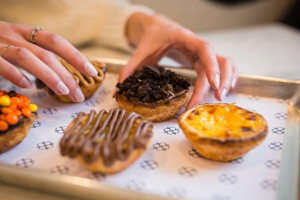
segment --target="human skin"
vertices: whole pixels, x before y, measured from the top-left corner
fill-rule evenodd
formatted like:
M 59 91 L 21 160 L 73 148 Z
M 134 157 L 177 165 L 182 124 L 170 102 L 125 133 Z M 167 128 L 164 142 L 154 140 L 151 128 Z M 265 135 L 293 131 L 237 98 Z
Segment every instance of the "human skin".
M 127 25 L 126 34 L 131 45 L 137 48 L 136 49 L 128 63 L 120 72 L 119 82 L 121 82 L 136 70 L 140 68 L 144 65 L 155 65 L 165 55 L 170 57 L 188 67 L 193 67 L 197 74 L 197 77 L 193 94 L 187 106 L 187 109 L 192 107 L 197 104 L 202 103 L 209 90 L 210 86 L 215 89 L 215 95 L 216 99 L 221 101 L 231 89 L 235 86 L 238 76 L 237 67 L 231 58 L 216 54 L 212 46 L 207 42 L 189 30 L 161 15 L 152 15 L 137 12 L 130 17 Z
M 139 12 L 136 12 L 130 16 L 127 22 L 125 34 L 130 44 L 136 48 L 136 49 L 127 65 L 123 67 L 120 73 L 119 80 L 121 82 L 132 73 L 146 64 L 151 65 L 155 65 L 165 55 L 173 58 L 186 66 L 193 67 L 197 73 L 197 78 L 193 94 L 187 106 L 189 108 L 197 104 L 202 103 L 204 98 L 208 92 L 210 86 L 215 89 L 215 96 L 218 100 L 222 100 L 227 93 L 235 84 L 238 76 L 237 69 L 232 59 L 222 56 L 216 54 L 212 46 L 189 30 L 170 20 L 160 15 L 151 15 Z M 98 73 L 85 56 L 80 53 L 76 48 L 65 39 L 58 35 L 44 30 L 38 30 L 34 37 L 35 43 L 31 43 L 31 35 L 33 28 L 29 26 L 20 24 L 16 24 L 0 21 L 0 55 L 0 75 L 22 88 L 31 88 L 32 84 L 26 76 L 19 68 L 23 68 L 41 80 L 58 95 L 67 95 L 75 102 L 80 102 L 84 101 L 84 97 L 80 88 L 71 75 L 56 58 L 55 54 L 63 58 L 71 64 L 85 76 L 93 76 Z M 7 48 L 10 45 L 14 46 Z

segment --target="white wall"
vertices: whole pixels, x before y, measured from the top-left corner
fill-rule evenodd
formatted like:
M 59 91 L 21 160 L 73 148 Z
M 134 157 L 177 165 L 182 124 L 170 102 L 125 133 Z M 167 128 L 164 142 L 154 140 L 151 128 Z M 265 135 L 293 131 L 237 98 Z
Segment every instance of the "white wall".
M 294 0 L 258 0 L 253 2 L 240 4 L 232 6 L 229 6 L 207 0 L 130 0 L 134 3 L 145 5 L 153 9 L 157 12 L 165 15 L 185 26 L 194 31 L 200 31 L 213 30 L 226 29 L 250 25 L 266 23 L 278 20 L 281 15 L 286 11 Z

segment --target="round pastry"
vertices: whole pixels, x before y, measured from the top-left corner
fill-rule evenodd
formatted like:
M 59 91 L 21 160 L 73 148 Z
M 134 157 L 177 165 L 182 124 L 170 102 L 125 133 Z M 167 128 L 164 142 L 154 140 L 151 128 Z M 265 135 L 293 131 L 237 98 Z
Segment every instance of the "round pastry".
M 266 137 L 268 132 L 268 126 L 264 117 L 259 114 L 231 104 L 219 103 L 221 104 L 207 104 L 199 105 L 186 111 L 179 116 L 179 125 L 187 138 L 198 153 L 206 158 L 218 161 L 227 161 L 234 160 L 241 157 L 252 149 L 259 145 Z
M 163 121 L 171 118 L 178 113 L 180 109 L 186 102 L 189 96 L 189 88 L 190 84 L 188 80 L 184 77 L 169 70 L 165 70 L 164 68 L 160 67 L 144 66 L 142 70 L 137 71 L 126 79 L 125 79 L 123 83 L 118 83 L 117 86 L 118 90 L 116 94 L 116 100 L 119 105 L 126 110 L 138 113 L 145 119 L 155 122 Z
M 152 123 L 141 118 L 141 116 L 133 112 L 129 113 L 122 109 L 113 109 L 108 112 L 101 110 L 97 113 L 94 109 L 88 114 L 81 112 L 79 114 L 69 125 L 64 133 L 63 137 L 60 142 L 60 148 L 62 156 L 68 156 L 71 158 L 75 158 L 85 167 L 93 172 L 110 173 L 115 173 L 125 169 L 137 160 L 144 152 L 149 145 L 152 137 Z
M 0 153 L 4 152 L 12 148 L 21 142 L 26 137 L 28 132 L 31 128 L 34 122 L 38 117 L 37 112 L 36 114 L 37 108 L 36 104 L 31 104 L 30 100 L 27 96 L 19 94 L 14 91 L 6 91 L 0 90 Z
M 94 93 L 101 85 L 104 79 L 104 77 L 106 69 L 105 64 L 95 59 L 90 61 L 97 71 L 98 75 L 91 77 L 86 77 L 84 76 L 76 69 L 70 64 L 66 61 L 59 57 L 56 58 L 62 63 L 62 64 L 72 75 L 80 87 L 86 99 L 90 98 Z M 66 95 L 58 95 L 53 92 L 49 87 L 44 84 L 41 80 L 37 79 L 36 82 L 37 88 L 42 88 L 46 91 L 52 96 L 56 99 L 60 101 L 65 103 L 69 103 L 74 102 Z

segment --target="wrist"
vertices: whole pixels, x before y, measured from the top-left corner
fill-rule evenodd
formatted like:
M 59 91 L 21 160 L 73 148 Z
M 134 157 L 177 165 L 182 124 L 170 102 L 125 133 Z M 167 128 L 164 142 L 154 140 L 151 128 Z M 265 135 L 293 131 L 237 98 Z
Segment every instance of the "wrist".
M 127 21 L 125 33 L 127 39 L 131 46 L 135 47 L 138 45 L 146 31 L 147 27 L 148 27 L 152 24 L 154 19 L 153 15 L 141 12 L 137 12 L 133 14 L 132 14 Z

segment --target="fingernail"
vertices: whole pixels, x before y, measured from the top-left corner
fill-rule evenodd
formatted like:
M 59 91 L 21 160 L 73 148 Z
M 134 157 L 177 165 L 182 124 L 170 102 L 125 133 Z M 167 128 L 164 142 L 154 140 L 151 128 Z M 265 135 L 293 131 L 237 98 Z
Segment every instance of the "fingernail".
M 59 83 L 57 85 L 57 89 L 61 94 L 65 95 L 69 94 L 69 90 L 65 84 L 61 81 L 59 81 Z
M 31 82 L 30 81 L 27 77 L 22 77 L 21 81 L 20 82 L 20 86 L 23 88 L 31 88 L 32 86 Z
M 85 63 L 85 71 L 86 71 L 88 75 L 92 76 L 96 76 L 98 73 L 94 66 L 89 62 L 87 60 Z
M 220 96 L 221 101 L 223 101 L 223 100 L 225 97 L 227 93 L 227 89 L 225 88 L 224 87 L 221 91 Z
M 83 102 L 85 98 L 80 88 L 76 88 L 75 94 L 75 98 L 77 102 Z
M 220 78 L 219 74 L 215 74 L 214 79 L 214 84 L 216 89 L 219 89 L 220 83 Z
M 235 77 L 232 81 L 231 87 L 234 88 L 236 84 L 237 80 Z

